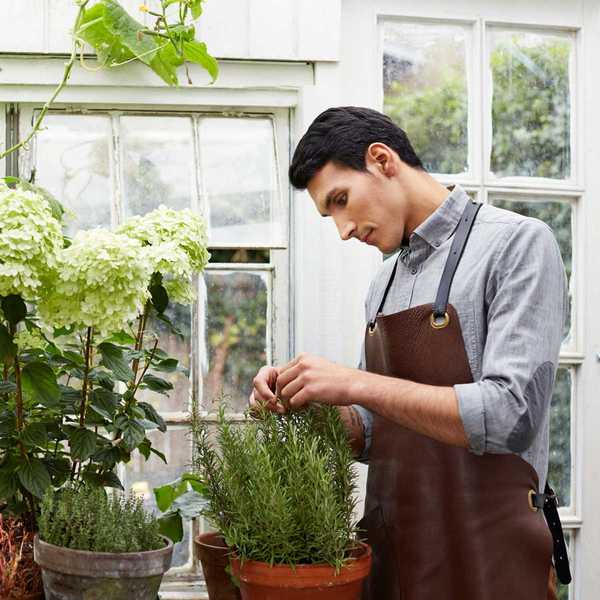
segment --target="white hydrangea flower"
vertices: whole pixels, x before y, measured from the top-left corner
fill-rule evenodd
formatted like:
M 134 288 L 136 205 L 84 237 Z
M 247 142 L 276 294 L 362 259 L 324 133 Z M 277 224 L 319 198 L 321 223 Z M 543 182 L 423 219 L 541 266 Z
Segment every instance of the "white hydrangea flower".
M 42 319 L 54 327 L 75 325 L 79 327 L 92 327 L 102 335 L 108 335 L 121 329 L 140 314 L 149 295 L 147 288 L 154 266 L 138 240 L 98 228 L 77 233 L 71 246 L 60 253 L 59 275 L 54 288 L 43 297 L 38 306 Z
M 57 256 L 63 245 L 63 238 L 60 224 L 52 215 L 50 205 L 39 195 L 30 191 L 14 190 L 2 185 L 0 189 L 0 296 L 17 295 L 30 302 L 37 299 L 43 286 L 51 285 L 54 278 L 57 265 Z
M 16 333 L 14 340 L 20 352 L 30 349 L 44 348 L 46 344 L 46 341 L 39 330 L 35 329 L 31 331 L 23 327 Z
M 155 263 L 154 270 L 161 273 L 164 277 L 163 284 L 172 301 L 184 304 L 190 304 L 194 298 L 191 282 L 192 274 L 202 272 L 210 257 L 207 247 L 206 223 L 201 216 L 188 209 L 174 210 L 161 205 L 159 208 L 143 216 L 136 216 L 127 220 L 117 231 L 143 243 L 148 254 Z

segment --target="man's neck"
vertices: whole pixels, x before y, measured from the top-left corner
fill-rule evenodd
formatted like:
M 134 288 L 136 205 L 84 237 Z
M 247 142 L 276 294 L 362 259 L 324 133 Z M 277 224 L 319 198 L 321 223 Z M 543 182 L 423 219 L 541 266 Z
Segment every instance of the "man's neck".
M 416 228 L 420 225 L 443 204 L 450 193 L 448 189 L 435 180 L 432 176 L 422 170 L 413 174 L 410 180 L 408 188 L 407 201 L 409 208 L 409 212 L 406 222 L 406 237 L 409 238 Z

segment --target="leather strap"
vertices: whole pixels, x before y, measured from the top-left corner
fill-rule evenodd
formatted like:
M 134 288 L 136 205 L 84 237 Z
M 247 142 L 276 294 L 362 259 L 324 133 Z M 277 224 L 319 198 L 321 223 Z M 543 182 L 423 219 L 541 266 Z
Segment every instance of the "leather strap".
M 547 522 L 552 535 L 553 543 L 553 548 L 554 564 L 559 581 L 565 585 L 570 583 L 572 579 L 570 571 L 569 560 L 560 518 L 558 512 L 558 501 L 553 489 L 546 483 L 544 494 L 532 494 L 532 504 L 537 508 L 542 508 Z
M 375 326 L 375 320 L 379 314 L 381 314 L 389 291 L 392 284 L 394 280 L 398 264 L 402 252 L 401 250 L 394 263 L 394 266 L 386 287 L 378 309 L 375 314 L 375 318 L 369 324 L 369 328 L 372 330 Z
M 468 239 L 476 216 L 482 205 L 469 200 L 464 210 L 456 230 L 448 258 L 445 265 L 438 289 L 433 312 L 434 319 L 443 318 L 446 314 L 451 285 L 457 268 Z

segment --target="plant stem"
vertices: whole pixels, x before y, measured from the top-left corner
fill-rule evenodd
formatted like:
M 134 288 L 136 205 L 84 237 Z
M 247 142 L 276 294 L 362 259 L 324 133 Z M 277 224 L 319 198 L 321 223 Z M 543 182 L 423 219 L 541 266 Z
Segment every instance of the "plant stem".
M 136 336 L 135 351 L 141 351 L 143 347 L 143 343 L 144 333 L 150 309 L 150 301 L 147 301 L 144 307 L 144 311 L 139 317 L 138 331 Z M 134 387 L 139 367 L 139 358 L 135 357 L 133 362 L 132 367 L 134 374 L 130 387 Z
M 158 343 L 158 338 L 156 338 L 149 356 L 145 363 L 145 365 L 139 378 L 135 384 L 132 390 L 132 399 L 133 399 L 142 380 L 146 372 L 150 365 L 156 351 Z
M 30 141 L 40 128 L 43 120 L 55 99 L 66 85 L 70 77 L 73 66 L 77 56 L 77 50 L 80 43 L 76 36 L 86 6 L 90 0 L 83 0 L 80 4 L 78 1 L 79 9 L 75 22 L 73 34 L 74 38 L 70 57 L 64 68 L 62 80 L 55 89 L 50 99 L 44 105 L 34 124 L 32 129 L 26 138 L 0 154 L 0 160 L 23 147 Z
M 85 346 L 85 357 L 84 378 L 82 384 L 82 400 L 80 408 L 80 414 L 79 423 L 80 427 L 84 427 L 88 401 L 89 392 L 89 373 L 91 369 L 91 359 L 92 351 L 91 347 L 92 337 L 92 327 L 88 327 L 87 330 Z

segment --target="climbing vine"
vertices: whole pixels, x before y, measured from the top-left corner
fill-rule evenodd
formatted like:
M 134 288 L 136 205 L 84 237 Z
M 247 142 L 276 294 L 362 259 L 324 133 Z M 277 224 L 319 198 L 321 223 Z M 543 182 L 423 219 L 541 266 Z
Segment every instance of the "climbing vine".
M 29 134 L 15 145 L 0 153 L 1 159 L 25 146 L 40 128 L 47 112 L 69 80 L 74 66 L 78 58 L 84 68 L 91 69 L 85 64 L 84 51 L 86 42 L 95 49 L 100 68 L 117 68 L 134 61 L 139 61 L 151 69 L 170 86 L 178 85 L 178 71 L 181 66 L 185 69 L 188 83 L 192 83 L 187 67 L 188 63 L 195 63 L 207 70 L 213 83 L 218 75 L 218 62 L 210 55 L 204 42 L 196 40 L 195 23 L 202 13 L 203 0 L 158 0 L 158 9 L 154 11 L 144 3 L 139 6 L 140 11 L 154 18 L 153 26 L 144 25 L 128 14 L 117 0 L 74 0 L 78 10 L 73 27 L 70 57 L 65 66 L 62 79 L 38 115 Z

